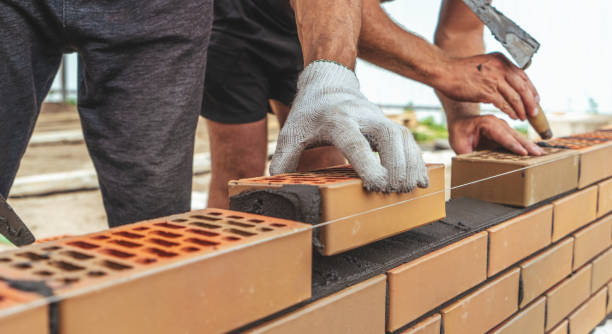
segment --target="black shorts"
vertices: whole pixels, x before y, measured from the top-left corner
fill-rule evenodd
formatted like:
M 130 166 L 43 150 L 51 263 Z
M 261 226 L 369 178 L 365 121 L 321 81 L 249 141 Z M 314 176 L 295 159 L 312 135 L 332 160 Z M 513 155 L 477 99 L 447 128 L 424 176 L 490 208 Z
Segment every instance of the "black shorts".
M 264 119 L 269 109 L 268 99 L 274 99 L 290 106 L 295 96 L 298 76 L 303 67 L 301 49 L 295 28 L 279 22 L 268 15 L 269 11 L 256 5 L 255 1 L 235 0 L 215 1 L 215 19 L 208 51 L 208 55 L 203 103 L 201 116 L 216 122 L 232 124 L 248 123 Z

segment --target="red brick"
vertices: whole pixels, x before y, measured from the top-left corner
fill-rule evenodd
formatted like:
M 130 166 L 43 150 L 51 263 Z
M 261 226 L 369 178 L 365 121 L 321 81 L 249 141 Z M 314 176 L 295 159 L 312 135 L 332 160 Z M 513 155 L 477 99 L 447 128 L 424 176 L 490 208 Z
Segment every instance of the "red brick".
M 551 243 L 552 215 L 552 205 L 546 205 L 488 229 L 489 237 L 488 276 L 492 276 L 522 259 L 545 247 Z
M 550 330 L 581 304 L 589 298 L 591 294 L 590 288 L 592 268 L 589 264 L 563 281 L 546 293 L 547 299 L 546 326 L 546 330 Z
M 553 148 L 545 148 L 546 155 L 540 156 L 520 156 L 513 154 L 485 150 L 457 156 L 453 158 L 452 167 L 452 198 L 468 197 L 498 203 L 525 207 L 573 189 L 577 188 L 579 160 L 576 151 Z M 475 181 L 480 181 L 472 184 L 468 184 Z M 470 185 L 458 187 L 466 184 Z
M 612 313 L 612 281 L 610 282 L 609 282 L 607 286 L 608 296 L 608 300 L 606 313 L 608 314 Z
M 548 141 L 552 145 L 561 145 L 578 151 L 580 155 L 580 176 L 578 180 L 578 188 L 581 189 L 589 185 L 612 176 L 612 166 L 609 162 L 609 158 L 612 153 L 612 141 L 606 138 L 588 138 L 589 135 L 578 137 L 575 136 L 563 138 L 559 138 Z
M 569 316 L 569 334 L 588 334 L 596 327 L 598 323 L 602 321 L 606 315 L 606 305 L 607 287 L 598 292 Z
M 553 202 L 554 207 L 553 212 L 553 242 L 560 240 L 565 236 L 596 219 L 597 205 L 597 187 L 594 186 L 566 196 Z
M 44 279 L 60 297 L 70 297 L 60 302 L 60 333 L 131 333 L 135 332 L 166 333 L 174 332 L 178 328 L 186 332 L 225 332 L 280 310 L 310 297 L 311 259 L 311 226 L 301 223 L 223 210 L 208 209 L 125 226 L 107 231 L 28 247 L 10 253 L 11 262 L 0 264 L 0 271 L 3 275 L 25 279 Z M 22 258 L 26 266 L 18 267 Z
M 475 286 L 486 279 L 487 241 L 487 232 L 482 232 L 472 236 L 395 268 L 388 272 L 389 298 L 389 305 L 387 331 L 394 331 L 423 315 L 432 309 Z
M 443 331 L 445 334 L 484 333 L 497 325 L 517 311 L 518 307 L 519 285 L 519 269 L 515 268 L 488 282 L 484 285 L 446 308 L 442 309 L 442 321 Z
M 48 307 L 41 296 L 17 290 L 10 287 L 4 282 L 0 280 L 0 331 L 3 333 L 17 333 L 40 334 L 44 334 L 49 333 Z
M 309 185 L 318 187 L 321 197 L 321 207 L 320 222 L 334 221 L 334 223 L 318 228 L 316 248 L 324 255 L 333 255 L 395 235 L 439 219 L 445 217 L 444 170 L 444 166 L 440 164 L 429 165 L 430 186 L 425 189 L 417 188 L 413 192 L 404 194 L 394 193 L 386 194 L 364 191 L 362 181 L 350 166 L 338 167 L 311 172 L 284 174 L 268 177 L 252 178 L 229 182 L 229 195 L 234 196 L 244 192 L 265 189 L 277 189 L 284 185 Z
M 312 303 L 277 319 L 265 323 L 247 332 L 254 334 L 279 334 L 288 333 L 297 334 L 302 333 L 333 334 L 384 333 L 385 327 L 385 297 L 386 293 L 385 274 L 373 278 L 345 289 L 339 292 Z
M 539 334 L 544 333 L 545 319 L 546 299 L 545 297 L 541 297 L 531 304 L 500 325 L 495 329 L 489 332 L 491 334 L 512 334 L 516 333 L 525 334 Z
M 441 315 L 436 313 L 436 314 L 429 317 L 406 330 L 400 334 L 440 334 L 441 328 Z
M 521 270 L 521 280 L 523 292 L 523 298 L 520 305 L 521 309 L 571 273 L 572 265 L 573 238 L 570 237 L 550 247 L 541 253 L 529 259 L 524 261 L 520 264 Z
M 591 293 L 594 293 L 606 285 L 607 282 L 612 279 L 612 248 L 608 248 L 608 250 L 592 261 L 593 268 L 591 288 Z
M 569 321 L 566 319 L 553 329 L 552 330 L 547 332 L 547 334 L 568 334 L 569 328 Z
M 595 222 L 575 233 L 574 234 L 574 252 L 573 269 L 575 270 L 590 261 L 591 259 L 605 250 L 612 244 L 611 233 L 612 235 L 612 214 Z
M 597 213 L 598 217 L 601 217 L 611 212 L 612 212 L 612 178 L 607 180 L 599 183 L 598 186 L 598 211 Z

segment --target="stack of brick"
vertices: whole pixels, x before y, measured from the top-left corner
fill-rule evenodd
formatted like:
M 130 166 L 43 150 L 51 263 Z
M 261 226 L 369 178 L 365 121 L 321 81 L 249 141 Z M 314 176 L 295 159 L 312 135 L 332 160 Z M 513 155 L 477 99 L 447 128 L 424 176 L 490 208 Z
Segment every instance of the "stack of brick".
M 98 233 L 49 241 L 0 254 L 0 332 L 54 333 L 162 333 L 189 332 L 219 333 L 231 331 L 238 333 L 520 333 L 589 333 L 612 309 L 612 182 L 605 163 L 594 170 L 583 152 L 552 148 L 545 157 L 516 161 L 495 156 L 486 160 L 506 160 L 521 172 L 543 166 L 538 175 L 546 176 L 546 166 L 568 171 L 562 187 L 551 185 L 556 176 L 543 183 L 530 175 L 509 181 L 518 189 L 515 196 L 523 196 L 523 205 L 510 206 L 476 198 L 455 198 L 444 205 L 443 167 L 430 165 L 431 188 L 405 195 L 364 193 L 356 175 L 346 167 L 314 172 L 233 182 L 234 205 L 266 216 L 227 210 L 203 210 L 125 226 Z M 608 149 L 606 138 L 588 151 L 595 156 Z M 293 220 L 270 217 L 289 214 Z M 527 188 L 537 195 L 524 197 Z M 593 181 L 580 186 L 580 179 Z M 545 192 L 534 191 L 546 184 Z

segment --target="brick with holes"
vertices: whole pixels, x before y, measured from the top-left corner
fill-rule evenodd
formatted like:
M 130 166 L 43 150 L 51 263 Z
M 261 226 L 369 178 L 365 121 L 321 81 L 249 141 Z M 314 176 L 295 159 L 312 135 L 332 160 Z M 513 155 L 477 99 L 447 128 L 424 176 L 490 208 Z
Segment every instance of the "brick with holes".
M 11 287 L 7 282 L 0 280 L 0 332 L 5 333 L 13 333 L 44 334 L 49 333 L 50 327 L 49 328 L 48 306 L 45 302 L 44 297 L 34 293 L 22 291 Z M 0 257 L 0 261 L 6 260 L 6 257 Z
M 453 189 L 450 194 L 452 198 L 468 197 L 496 203 L 525 207 L 576 188 L 577 184 L 579 163 L 577 153 L 571 150 L 552 148 L 545 148 L 545 154 L 541 156 L 520 156 L 510 153 L 486 150 L 460 155 L 453 158 L 451 182 Z
M 581 189 L 594 183 L 612 176 L 612 165 L 609 160 L 612 153 L 612 138 L 608 137 L 602 137 L 595 132 L 567 137 L 558 138 L 547 141 L 549 145 L 568 148 L 579 152 L 580 162 L 580 171 L 578 183 L 578 188 Z
M 324 255 L 333 255 L 389 237 L 445 217 L 444 166 L 440 164 L 429 165 L 430 186 L 425 189 L 418 188 L 408 194 L 388 193 L 390 194 L 368 192 L 363 189 L 361 180 L 350 166 L 337 167 L 310 172 L 295 173 L 233 181 L 229 182 L 230 205 L 232 209 L 307 222 L 315 225 L 324 222 L 334 222 L 315 230 L 315 245 L 318 251 Z
M 176 331 L 218 333 L 228 331 L 297 303 L 310 297 L 311 243 L 311 226 L 297 222 L 229 211 L 208 209 L 124 226 L 94 234 L 64 239 L 51 243 L 35 245 L 5 254 L 12 263 L 0 263 L 0 273 L 21 279 L 42 279 L 48 282 L 60 298 L 67 298 L 60 302 L 60 333 L 170 333 Z

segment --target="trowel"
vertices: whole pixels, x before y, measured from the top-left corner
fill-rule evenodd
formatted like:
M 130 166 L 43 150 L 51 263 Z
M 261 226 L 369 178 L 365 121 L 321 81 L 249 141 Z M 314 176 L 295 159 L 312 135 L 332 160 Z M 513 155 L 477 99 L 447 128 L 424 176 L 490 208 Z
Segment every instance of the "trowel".
M 489 0 L 462 0 L 490 30 L 494 36 L 510 54 L 518 67 L 524 70 L 530 65 L 533 56 L 539 48 L 540 44 L 531 36 L 510 19 L 505 16 L 495 8 L 489 4 Z M 527 116 L 529 122 L 543 140 L 552 138 L 552 133 L 547 119 L 539 103 L 537 106 L 538 112 L 536 116 Z
M 17 246 L 21 246 L 33 243 L 35 241 L 35 237 L 28 228 L 9 205 L 4 198 L 0 194 L 0 234 L 1 234 L 12 243 Z

